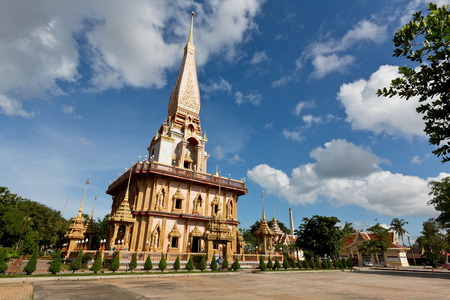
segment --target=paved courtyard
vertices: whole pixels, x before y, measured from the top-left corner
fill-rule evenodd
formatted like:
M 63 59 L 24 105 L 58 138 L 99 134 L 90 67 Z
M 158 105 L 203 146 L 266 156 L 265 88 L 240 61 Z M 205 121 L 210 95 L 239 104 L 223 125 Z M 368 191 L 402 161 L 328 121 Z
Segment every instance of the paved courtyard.
M 252 273 L 245 271 L 235 275 L 223 276 L 189 276 L 154 278 L 94 278 L 75 280 L 58 280 L 38 281 L 34 282 L 34 290 L 30 292 L 30 283 L 3 283 L 0 279 L 0 299 L 30 299 L 34 293 L 34 299 L 77 299 L 123 299 L 224 299 L 450 299 L 450 273 L 428 273 L 392 271 L 373 271 L 365 270 L 360 272 L 334 272 Z M 8 297 L 7 289 L 11 289 L 11 285 L 15 285 L 17 292 Z

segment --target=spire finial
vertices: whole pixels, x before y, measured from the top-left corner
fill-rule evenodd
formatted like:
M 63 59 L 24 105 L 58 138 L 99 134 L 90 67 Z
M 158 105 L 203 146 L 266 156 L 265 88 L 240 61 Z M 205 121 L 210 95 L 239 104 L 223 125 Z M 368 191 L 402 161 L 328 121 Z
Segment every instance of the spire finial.
M 90 182 L 89 178 L 91 177 L 89 175 L 88 178 L 86 182 L 86 185 L 83 197 L 82 202 L 80 207 L 78 216 L 80 216 L 81 218 L 82 214 L 83 206 L 85 198 L 87 187 Z
M 265 220 L 265 216 L 264 201 L 264 193 L 262 190 L 262 197 L 263 211 L 263 218 L 261 219 Z
M 273 203 L 273 208 L 274 218 L 274 222 L 276 222 L 275 210 L 274 205 Z
M 94 203 L 91 214 L 90 219 L 91 220 L 92 220 L 95 206 L 95 203 L 97 199 L 97 193 L 94 200 Z
M 189 44 L 193 44 L 193 20 L 195 16 L 195 14 L 193 10 L 191 13 L 191 21 L 190 32 L 189 36 L 188 41 Z

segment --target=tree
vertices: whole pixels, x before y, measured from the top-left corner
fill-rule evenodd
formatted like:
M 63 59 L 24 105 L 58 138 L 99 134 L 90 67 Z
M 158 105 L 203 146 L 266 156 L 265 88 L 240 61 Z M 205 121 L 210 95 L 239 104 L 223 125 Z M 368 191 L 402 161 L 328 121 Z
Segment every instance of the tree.
M 347 260 L 344 258 L 341 259 L 341 263 L 343 267 L 343 268 L 347 268 L 348 267 L 347 264 Z
M 82 248 L 78 253 L 76 258 L 74 259 L 70 265 L 69 269 L 73 271 L 73 273 L 81 268 L 83 252 Z
M 33 253 L 30 259 L 24 268 L 24 272 L 28 275 L 32 274 L 36 269 L 37 265 L 38 247 L 39 246 L 35 245 Z
M 229 264 L 227 259 L 227 255 L 224 255 L 224 257 L 222 265 L 222 269 L 227 270 L 229 268 Z
M 185 267 L 188 271 L 192 271 L 194 269 L 193 260 L 192 262 L 192 257 L 190 256 L 188 260 L 188 262 Z
M 390 88 L 376 91 L 378 96 L 392 97 L 397 95 L 401 98 L 408 100 L 413 97 L 418 97 L 420 103 L 416 110 L 425 121 L 425 132 L 429 137 L 429 143 L 438 147 L 431 153 L 442 158 L 443 163 L 448 162 L 450 158 L 449 154 L 450 148 L 450 91 L 448 87 L 450 76 L 450 49 L 449 45 L 450 39 L 450 6 L 446 5 L 438 8 L 436 4 L 430 3 L 428 9 L 429 13 L 424 17 L 420 11 L 414 14 L 412 20 L 397 31 L 393 40 L 395 48 L 393 56 L 398 57 L 403 56 L 415 64 L 420 64 L 420 68 L 403 66 L 398 68 L 401 76 L 391 81 Z
M 267 267 L 265 263 L 262 254 L 260 257 L 259 268 L 260 270 L 265 271 L 266 271 Z
M 351 257 L 348 257 L 347 262 L 347 267 L 351 269 L 353 269 L 354 265 L 353 261 Z
M 210 265 L 211 270 L 215 271 L 216 269 L 217 271 L 217 261 L 215 256 L 215 252 L 214 251 Z
M 285 256 L 284 256 L 282 265 L 285 270 L 290 267 L 289 258 L 288 258 Z
M 237 257 L 236 257 L 234 262 L 232 264 L 232 269 L 235 271 L 239 269 L 240 269 L 240 265 Z
M 402 241 L 402 245 L 404 245 L 404 243 L 403 236 L 409 233 L 402 227 L 406 224 L 410 224 L 407 222 L 403 220 L 405 219 L 393 218 L 390 224 L 390 229 L 396 233 L 397 235 L 401 237 Z
M 450 251 L 450 243 L 449 232 L 444 231 L 444 229 L 441 224 L 434 219 L 431 218 L 423 223 L 423 229 L 421 232 L 422 236 L 418 237 L 417 242 L 420 247 L 425 250 L 426 255 L 424 256 L 429 258 L 428 261 L 434 261 L 434 257 L 437 256 L 431 253 L 439 254 L 440 257 L 444 254 L 443 258 L 445 263 L 448 263 L 447 255 Z
M 351 222 L 349 223 L 350 222 L 345 222 L 345 224 L 342 230 L 344 235 L 344 237 L 345 237 L 353 233 L 356 233 L 356 229 L 353 226 Z
M 205 256 L 202 256 L 202 258 L 198 266 L 198 268 L 202 271 L 204 271 L 206 268 Z
M 128 266 L 128 267 L 130 270 L 131 271 L 137 267 L 137 254 L 136 251 L 133 255 L 131 260 Z
M 305 217 L 297 232 L 298 238 L 296 242 L 299 248 L 313 253 L 323 258 L 324 256 L 338 257 L 343 244 L 343 232 L 336 224 L 341 221 L 335 217 L 328 217 L 315 215 L 310 219 Z
M 159 265 L 158 266 L 162 273 L 167 267 L 167 263 L 166 261 L 163 253 L 161 253 L 161 258 L 159 262 Z
M 110 266 L 110 270 L 114 272 L 114 274 L 116 270 L 117 271 L 120 267 L 120 251 L 121 250 L 117 251 Z
M 151 259 L 150 254 L 149 254 L 146 259 L 145 263 L 144 264 L 144 270 L 148 271 L 153 269 L 153 265 Z
M 272 269 L 277 270 L 281 268 L 281 265 L 277 257 L 275 257 L 275 260 L 274 265 Z
M 429 195 L 434 197 L 427 203 L 430 205 L 434 205 L 435 209 L 441 214 L 436 218 L 436 221 L 440 222 L 444 227 L 449 228 L 450 226 L 450 177 L 445 177 L 447 178 L 443 178 L 441 182 L 437 181 L 431 181 L 427 184 L 430 188 Z
M 271 258 L 269 254 L 267 265 L 266 264 L 267 268 L 267 269 L 271 270 L 273 267 L 272 259 Z
M 101 251 L 97 253 L 97 256 L 92 266 L 91 265 L 91 270 L 95 272 L 93 273 L 96 273 L 102 269 L 102 251 Z
M 5 273 L 8 268 L 8 261 L 5 254 L 6 254 L 6 251 L 0 251 L 0 273 Z
M 363 243 L 358 246 L 359 250 L 360 251 L 369 255 L 370 257 L 372 253 L 378 253 L 382 254 L 388 249 L 391 242 L 389 238 L 390 234 L 388 230 L 380 225 L 378 222 L 377 224 L 367 229 L 368 232 L 373 233 L 373 237 L 369 240 L 365 240 Z
M 53 274 L 56 274 L 60 272 L 62 261 L 61 256 L 60 249 L 58 249 L 55 254 L 53 259 L 51 262 L 48 270 Z
M 307 259 L 303 260 L 303 267 L 304 269 L 308 269 L 309 266 L 307 260 L 305 260 Z

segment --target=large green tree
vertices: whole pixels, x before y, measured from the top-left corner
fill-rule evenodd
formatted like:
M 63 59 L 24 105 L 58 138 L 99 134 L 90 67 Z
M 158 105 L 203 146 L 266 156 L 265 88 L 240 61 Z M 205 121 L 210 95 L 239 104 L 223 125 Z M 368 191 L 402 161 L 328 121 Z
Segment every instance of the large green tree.
M 441 256 L 444 254 L 443 258 L 446 262 L 446 254 L 450 252 L 450 243 L 449 232 L 444 230 L 444 229 L 439 222 L 432 218 L 431 218 L 424 222 L 423 223 L 423 229 L 421 232 L 422 235 L 417 238 L 417 244 L 424 250 L 426 254 L 425 256 L 434 257 L 438 254 Z
M 321 257 L 330 256 L 334 258 L 338 257 L 343 245 L 343 238 L 344 234 L 340 227 L 335 224 L 341 221 L 336 217 L 329 217 L 316 215 L 311 218 L 304 217 L 297 232 L 298 238 L 296 242 L 299 248 L 305 251 L 309 251 L 316 255 Z
M 406 224 L 410 224 L 406 221 L 403 220 L 405 219 L 393 218 L 390 224 L 390 229 L 398 235 L 396 236 L 400 236 L 402 240 L 402 245 L 405 245 L 403 237 L 408 234 L 408 232 L 407 230 L 403 228 Z
M 420 11 L 414 14 L 412 20 L 397 31 L 393 40 L 395 48 L 394 57 L 404 57 L 414 63 L 410 66 L 399 67 L 400 77 L 394 79 L 388 89 L 378 90 L 377 95 L 391 97 L 397 95 L 407 100 L 413 97 L 418 97 L 420 103 L 416 110 L 419 114 L 422 114 L 425 121 L 425 132 L 429 137 L 429 143 L 438 147 L 431 152 L 441 158 L 443 163 L 450 161 L 450 91 L 449 87 L 450 77 L 450 6 L 446 5 L 440 7 L 430 2 L 428 9 L 428 13 L 425 17 Z
M 440 222 L 444 227 L 449 228 L 450 226 L 450 177 L 442 178 L 442 181 L 431 181 L 427 184 L 430 188 L 429 195 L 433 197 L 427 204 L 433 205 L 440 214 L 436 219 L 436 221 Z
M 377 224 L 367 229 L 368 232 L 373 234 L 370 240 L 365 240 L 362 244 L 358 246 L 361 252 L 369 254 L 369 257 L 372 253 L 375 254 L 383 254 L 388 249 L 391 242 L 389 235 L 390 235 L 389 230 L 381 226 L 379 222 Z

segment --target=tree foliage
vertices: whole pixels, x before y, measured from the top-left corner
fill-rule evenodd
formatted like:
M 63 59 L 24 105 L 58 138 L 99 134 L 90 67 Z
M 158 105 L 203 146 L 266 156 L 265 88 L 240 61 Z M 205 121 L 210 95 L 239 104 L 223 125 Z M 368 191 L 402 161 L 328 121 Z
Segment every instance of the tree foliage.
M 78 253 L 76 258 L 74 259 L 70 265 L 69 269 L 73 271 L 74 272 L 80 269 L 81 267 L 82 262 L 83 250 L 81 249 Z
M 24 268 L 24 272 L 28 275 L 32 274 L 36 269 L 37 265 L 38 247 L 39 246 L 35 245 L 32 256 Z
M 450 228 L 450 177 L 446 177 L 441 180 L 441 182 L 437 181 L 431 181 L 427 184 L 430 188 L 429 195 L 433 197 L 428 203 L 429 205 L 433 205 L 440 214 L 435 220 L 439 222 L 446 228 Z
M 188 260 L 188 262 L 185 267 L 188 271 L 192 271 L 194 268 L 193 262 L 192 260 L 192 256 L 190 256 Z
M 135 269 L 136 267 L 137 269 L 137 253 L 135 253 L 137 252 L 133 253 L 132 258 L 128 266 L 128 267 L 131 271 Z
M 117 251 L 109 268 L 111 268 L 109 269 L 115 273 L 120 267 L 120 251 Z
M 338 257 L 343 244 L 343 232 L 336 224 L 341 221 L 335 217 L 328 217 L 315 215 L 311 219 L 304 217 L 297 233 L 298 237 L 297 242 L 296 242 L 299 248 L 312 253 L 321 257 L 329 256 L 334 257 Z
M 425 259 L 429 261 L 429 264 L 433 265 L 436 256 L 443 257 L 443 261 L 447 263 L 448 261 L 446 258 L 448 253 L 450 252 L 450 235 L 448 231 L 445 231 L 441 224 L 434 219 L 431 218 L 423 223 L 423 229 L 421 232 L 422 235 L 417 238 L 417 243 L 425 252 Z
M 404 219 L 395 218 L 391 221 L 390 225 L 390 229 L 396 233 L 397 235 L 401 237 L 402 241 L 402 245 L 404 245 L 404 241 L 403 237 L 408 234 L 408 231 L 403 228 L 409 222 L 404 221 Z
M 275 260 L 274 265 L 272 269 L 277 270 L 281 268 L 281 265 L 277 257 L 275 257 Z
M 206 268 L 205 256 L 202 256 L 202 258 L 198 266 L 198 268 L 202 271 L 204 271 Z
M 392 97 L 396 95 L 407 100 L 413 97 L 418 97 L 420 103 L 416 110 L 425 121 L 425 132 L 429 137 L 429 143 L 438 147 L 432 153 L 441 158 L 443 163 L 450 161 L 450 91 L 448 83 L 450 79 L 450 43 L 450 6 L 446 5 L 438 8 L 436 4 L 430 3 L 428 9 L 428 13 L 425 17 L 420 11 L 414 14 L 412 20 L 397 31 L 393 40 L 395 48 L 393 56 L 406 58 L 415 64 L 420 64 L 420 68 L 403 66 L 398 68 L 401 76 L 391 81 L 389 89 L 378 90 L 377 95 Z
M 92 266 L 91 265 L 91 270 L 95 272 L 93 273 L 96 273 L 102 269 L 102 251 L 101 251 L 97 253 L 97 256 Z
M 146 259 L 145 263 L 144 264 L 144 270 L 148 271 L 153 269 L 153 265 L 151 259 L 150 254 L 149 254 Z
M 265 262 L 264 261 L 262 254 L 260 257 L 259 268 L 260 270 L 265 271 L 266 271 L 267 267 Z
M 273 268 L 273 264 L 272 259 L 269 254 L 267 265 L 266 264 L 267 268 L 267 269 L 271 270 Z
M 60 272 L 62 261 L 61 256 L 60 249 L 58 249 L 55 254 L 53 259 L 51 262 L 48 270 L 53 274 L 56 274 Z
M 161 271 L 161 272 L 167 268 L 167 263 L 166 261 L 163 253 L 161 253 L 161 258 L 159 262 L 158 266 Z
M 215 271 L 216 269 L 217 271 L 217 261 L 215 256 L 215 252 L 214 251 L 210 265 L 211 270 Z
M 373 236 L 370 240 L 366 240 L 358 246 L 360 252 L 370 255 L 374 253 L 378 253 L 382 254 L 388 249 L 391 242 L 390 238 L 390 234 L 388 230 L 380 225 L 378 222 L 377 224 L 367 229 L 367 231 L 373 234 Z
M 224 255 L 224 257 L 222 265 L 222 269 L 227 270 L 229 267 L 228 258 L 227 260 L 227 255 Z
M 234 271 L 238 270 L 239 268 L 240 270 L 240 266 L 237 256 L 235 260 L 232 264 L 232 266 L 231 266 Z

